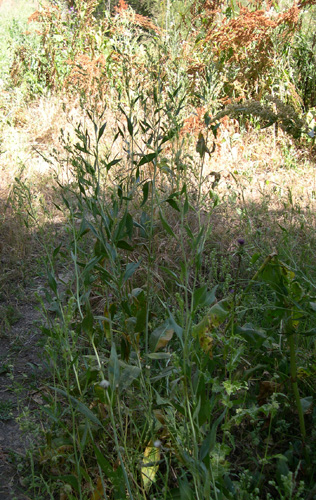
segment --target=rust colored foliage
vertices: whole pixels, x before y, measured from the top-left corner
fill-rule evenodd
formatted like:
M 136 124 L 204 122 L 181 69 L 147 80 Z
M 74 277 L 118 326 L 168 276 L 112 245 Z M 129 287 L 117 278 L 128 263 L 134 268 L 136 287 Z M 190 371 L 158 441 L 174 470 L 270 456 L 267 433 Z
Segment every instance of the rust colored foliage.
M 65 82 L 65 88 L 69 90 L 74 90 L 78 91 L 95 93 L 96 89 L 102 89 L 105 94 L 107 90 L 106 79 L 106 58 L 102 55 L 96 58 L 92 59 L 87 55 L 81 54 L 76 57 L 74 61 L 69 60 L 68 63 L 72 68 L 68 77 Z
M 293 28 L 297 25 L 299 11 L 296 5 L 284 13 L 273 18 L 269 14 L 269 12 L 262 10 L 251 11 L 246 8 L 242 8 L 238 17 L 235 19 L 224 20 L 221 25 L 215 29 L 210 30 L 205 37 L 205 43 L 210 43 L 214 48 L 215 53 L 219 58 L 222 51 L 230 50 L 232 53 L 230 60 L 234 60 L 239 61 L 245 57 L 249 58 L 249 54 L 244 50 L 254 45 L 257 49 L 266 47 L 270 45 L 272 31 L 282 24 L 288 25 L 283 33 L 283 37 L 287 36 Z
M 119 14 L 121 14 L 123 11 L 128 9 L 128 4 L 124 1 L 126 0 L 119 0 L 119 2 L 118 6 L 115 7 L 115 11 Z
M 117 7 L 115 7 L 116 14 L 119 16 L 124 16 L 131 24 L 150 31 L 151 30 L 158 34 L 162 33 L 161 32 L 158 26 L 157 26 L 147 17 L 134 13 L 133 9 L 129 9 L 128 3 L 124 0 L 119 0 L 119 3 Z
M 198 76 L 203 78 L 205 69 L 210 59 L 217 64 L 219 70 L 227 71 L 232 68 L 235 74 L 235 80 L 246 93 L 253 95 L 256 84 L 260 78 L 266 74 L 267 70 L 273 67 L 275 52 L 274 39 L 277 34 L 278 43 L 284 44 L 288 43 L 300 24 L 299 18 L 300 6 L 295 3 L 287 10 L 281 13 L 275 12 L 270 3 L 263 7 L 258 4 L 253 3 L 248 7 L 239 6 L 235 14 L 227 11 L 227 4 L 220 0 L 196 0 L 191 7 L 192 23 L 194 29 L 191 34 L 191 41 L 199 48 L 188 61 L 189 65 L 187 71 L 194 87 Z M 231 73 L 229 85 L 234 86 Z M 301 0 L 305 2 L 315 2 L 316 0 Z

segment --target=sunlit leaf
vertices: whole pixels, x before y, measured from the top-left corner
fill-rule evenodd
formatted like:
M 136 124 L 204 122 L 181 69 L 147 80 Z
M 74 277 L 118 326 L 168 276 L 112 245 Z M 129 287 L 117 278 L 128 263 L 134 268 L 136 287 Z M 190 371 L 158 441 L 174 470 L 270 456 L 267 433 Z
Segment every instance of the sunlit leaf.
M 149 490 L 152 484 L 155 480 L 155 477 L 159 468 L 160 452 L 159 448 L 156 447 L 151 443 L 145 448 L 141 470 L 141 474 L 144 488 L 146 492 Z

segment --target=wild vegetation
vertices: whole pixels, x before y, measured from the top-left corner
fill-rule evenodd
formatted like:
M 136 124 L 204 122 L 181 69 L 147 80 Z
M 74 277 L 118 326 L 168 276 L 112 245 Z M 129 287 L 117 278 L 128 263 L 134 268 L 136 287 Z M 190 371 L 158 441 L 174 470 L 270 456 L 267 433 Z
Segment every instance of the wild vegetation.
M 0 320 L 4 332 L 8 332 L 15 312 L 9 297 L 17 296 L 18 283 L 29 280 L 31 269 L 47 281 L 36 297 L 43 313 L 40 341 L 46 368 L 39 385 L 42 404 L 33 413 L 21 410 L 20 425 L 33 433 L 33 444 L 18 469 L 29 499 L 213 499 L 315 499 L 316 434 L 315 381 L 316 285 L 315 226 L 316 8 L 313 0 L 296 3 L 205 0 L 152 3 L 141 2 L 109 4 L 94 0 L 54 1 L 12 17 L 2 4 L 1 32 L 0 97 L 2 262 Z

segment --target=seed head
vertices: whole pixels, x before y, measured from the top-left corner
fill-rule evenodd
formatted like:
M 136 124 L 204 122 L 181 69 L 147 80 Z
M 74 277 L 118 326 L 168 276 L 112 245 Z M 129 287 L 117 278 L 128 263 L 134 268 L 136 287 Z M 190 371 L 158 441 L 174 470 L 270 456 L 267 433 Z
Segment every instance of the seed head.
M 107 380 L 102 380 L 99 384 L 101 388 L 105 389 L 106 391 L 110 386 L 110 382 Z

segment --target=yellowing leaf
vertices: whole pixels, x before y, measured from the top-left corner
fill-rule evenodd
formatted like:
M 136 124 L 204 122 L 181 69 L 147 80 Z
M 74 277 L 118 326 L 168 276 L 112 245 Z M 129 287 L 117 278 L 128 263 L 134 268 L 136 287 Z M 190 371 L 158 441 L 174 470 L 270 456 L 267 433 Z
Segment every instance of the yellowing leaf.
M 173 329 L 169 329 L 165 331 L 163 336 L 160 337 L 155 349 L 155 351 L 156 351 L 166 346 L 168 342 L 172 339 L 174 331 Z
M 200 345 L 204 352 L 209 355 L 211 359 L 213 358 L 213 354 L 212 350 L 213 344 L 213 339 L 210 335 L 206 333 L 203 333 L 199 335 L 199 339 Z
M 192 332 L 193 336 L 198 339 L 202 350 L 212 358 L 212 352 L 213 340 L 212 335 L 215 329 L 221 325 L 222 325 L 229 315 L 230 311 L 230 305 L 229 300 L 225 299 L 217 303 L 212 306 L 202 320 L 198 324 L 193 326 Z
M 165 321 L 165 322 L 154 330 L 151 334 L 149 341 L 149 346 L 152 353 L 156 352 L 166 346 L 173 336 L 174 330 L 173 328 L 170 328 L 169 321 Z
M 93 493 L 92 492 L 91 500 L 100 500 L 104 498 L 104 490 L 101 478 L 99 477 L 97 481 L 97 484 L 95 489 Z
M 143 484 L 146 493 L 150 488 L 155 479 L 156 474 L 159 468 L 160 452 L 158 447 L 153 446 L 151 441 L 145 449 L 143 459 L 143 463 L 141 468 L 141 472 Z

